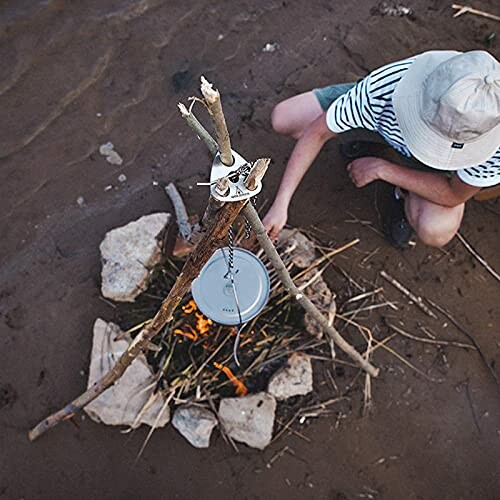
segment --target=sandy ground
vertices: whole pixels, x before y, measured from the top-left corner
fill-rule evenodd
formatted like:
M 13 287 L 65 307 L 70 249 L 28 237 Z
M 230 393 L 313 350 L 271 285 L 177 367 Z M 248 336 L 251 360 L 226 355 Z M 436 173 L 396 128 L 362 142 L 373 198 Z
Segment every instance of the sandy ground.
M 412 0 L 415 17 L 384 17 L 375 12 L 376 2 L 290 1 L 205 1 L 109 0 L 77 2 L 20 0 L 0 6 L 0 172 L 0 332 L 0 499 L 89 499 L 302 498 L 339 500 L 361 498 L 402 499 L 498 499 L 500 484 L 500 392 L 477 354 L 450 348 L 442 350 L 397 338 L 389 344 L 405 358 L 442 383 L 431 382 L 386 353 L 377 352 L 374 361 L 384 368 L 373 389 L 375 407 L 371 417 L 360 417 L 361 391 L 354 392 L 348 416 L 310 421 L 301 430 L 312 442 L 291 435 L 263 452 L 245 449 L 236 455 L 218 436 L 208 451 L 193 450 L 171 427 L 157 432 L 137 464 L 134 459 L 147 431 L 143 428 L 130 436 L 80 417 L 57 428 L 32 445 L 26 431 L 39 420 L 80 393 L 85 388 L 93 322 L 98 315 L 111 320 L 114 310 L 99 298 L 99 244 L 106 231 L 148 213 L 171 208 L 158 183 L 176 180 L 192 213 L 201 212 L 207 197 L 203 188 L 189 187 L 208 176 L 209 159 L 178 116 L 176 104 L 195 92 L 200 73 L 216 82 L 222 93 L 235 148 L 248 157 L 271 156 L 274 160 L 261 200 L 272 197 L 292 143 L 270 132 L 269 113 L 278 100 L 329 82 L 351 81 L 380 65 L 424 50 L 444 48 L 463 50 L 483 48 L 486 36 L 498 29 L 498 23 L 468 16 L 453 20 L 447 0 Z M 498 285 L 455 238 L 443 252 L 421 246 L 401 253 L 387 246 L 377 233 L 372 186 L 359 192 L 350 183 L 334 143 L 328 145 L 304 180 L 291 208 L 290 222 L 301 227 L 314 225 L 324 238 L 340 245 L 358 236 L 361 244 L 338 258 L 337 265 L 369 290 L 383 268 L 418 292 L 439 302 L 476 337 L 489 364 L 500 361 Z M 462 230 L 468 241 L 499 270 L 499 201 L 487 203 L 469 202 Z M 388 285 L 386 295 L 400 305 L 399 313 L 389 310 L 361 318 L 380 338 L 388 334 L 383 319 L 403 319 L 408 331 L 418 332 L 418 323 L 429 326 L 440 338 L 464 339 L 447 319 L 430 320 Z M 111 140 L 124 159 L 123 166 L 110 166 L 98 152 L 99 145 Z M 329 284 L 344 298 L 357 292 L 338 270 L 328 273 Z M 265 463 L 287 444 L 293 450 L 267 468 Z M 494 0 L 474 2 L 476 7 L 495 12 Z M 280 46 L 275 52 L 262 52 L 263 46 L 275 42 Z M 117 181 L 120 174 L 128 176 L 125 184 Z M 498 42 L 490 50 L 498 57 Z

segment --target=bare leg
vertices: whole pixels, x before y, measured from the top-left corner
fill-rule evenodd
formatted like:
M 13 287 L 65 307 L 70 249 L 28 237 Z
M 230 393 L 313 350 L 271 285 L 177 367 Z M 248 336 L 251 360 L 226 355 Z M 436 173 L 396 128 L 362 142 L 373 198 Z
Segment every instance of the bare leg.
M 465 203 L 452 208 L 436 204 L 410 192 L 406 197 L 405 204 L 406 214 L 409 222 L 416 232 L 420 240 L 427 245 L 435 247 L 442 247 L 448 243 L 454 236 L 460 227 L 464 211 Z
M 298 140 L 303 133 L 304 129 L 320 116 L 323 112 L 318 100 L 312 91 L 310 91 L 292 97 L 277 104 L 273 110 L 271 118 L 273 129 L 280 134 L 288 135 Z

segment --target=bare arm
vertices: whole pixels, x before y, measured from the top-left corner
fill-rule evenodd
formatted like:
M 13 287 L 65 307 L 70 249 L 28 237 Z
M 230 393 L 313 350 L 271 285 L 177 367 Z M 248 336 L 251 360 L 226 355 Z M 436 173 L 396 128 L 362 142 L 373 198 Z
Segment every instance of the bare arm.
M 366 157 L 353 161 L 348 167 L 349 172 L 357 187 L 361 187 L 375 180 L 379 179 L 417 194 L 423 198 L 440 205 L 454 207 L 464 203 L 481 189 L 462 182 L 456 174 L 449 178 L 440 174 L 415 170 L 398 165 L 380 158 Z
M 305 174 L 308 170 L 324 145 L 330 139 L 336 135 L 329 130 L 326 124 L 326 113 L 323 113 L 307 127 L 302 135 L 297 142 L 287 163 L 276 197 L 263 222 L 271 237 L 276 238 L 286 222 L 288 208 L 293 195 Z

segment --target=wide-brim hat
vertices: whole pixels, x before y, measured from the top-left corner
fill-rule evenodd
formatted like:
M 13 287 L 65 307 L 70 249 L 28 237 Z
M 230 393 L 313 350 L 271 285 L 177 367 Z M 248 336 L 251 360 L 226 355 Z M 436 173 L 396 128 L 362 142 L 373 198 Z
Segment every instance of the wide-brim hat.
M 405 142 L 413 156 L 426 165 L 440 170 L 455 170 L 479 165 L 492 157 L 500 146 L 500 64 L 488 52 L 476 51 L 462 54 L 456 51 L 433 51 L 419 54 L 398 84 L 393 96 L 393 103 L 397 119 Z M 465 55 L 470 55 L 469 59 L 463 60 Z

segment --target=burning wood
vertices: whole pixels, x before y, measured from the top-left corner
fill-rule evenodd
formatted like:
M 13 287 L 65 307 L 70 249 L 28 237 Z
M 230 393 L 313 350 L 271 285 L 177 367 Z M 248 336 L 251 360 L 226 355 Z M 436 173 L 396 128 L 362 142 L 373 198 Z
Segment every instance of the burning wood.
M 245 396 L 248 392 L 248 390 L 244 383 L 235 376 L 232 372 L 230 368 L 221 364 L 214 362 L 214 367 L 223 372 L 228 378 L 234 386 L 236 390 L 236 395 L 241 396 Z

